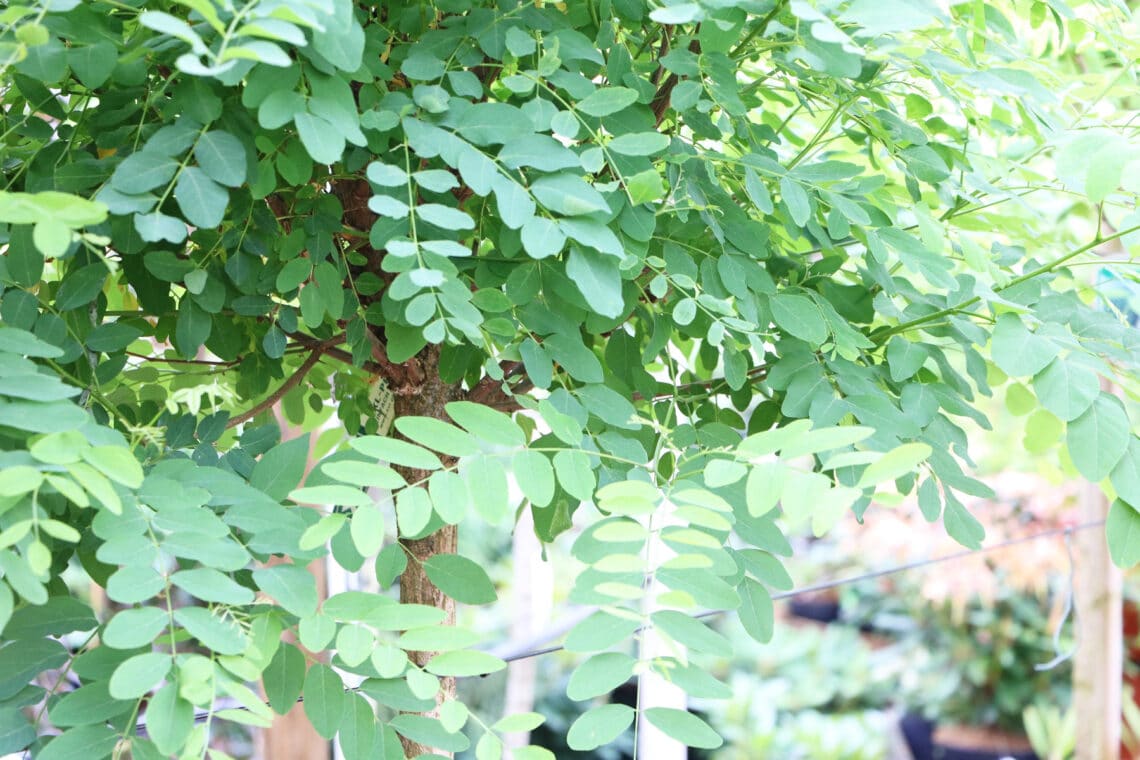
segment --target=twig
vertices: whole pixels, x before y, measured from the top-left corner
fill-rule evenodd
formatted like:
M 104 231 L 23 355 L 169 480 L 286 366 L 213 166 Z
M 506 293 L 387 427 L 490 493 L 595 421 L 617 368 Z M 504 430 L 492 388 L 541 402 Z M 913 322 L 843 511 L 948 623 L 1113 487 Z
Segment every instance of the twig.
M 225 428 L 230 429 L 252 419 L 262 412 L 271 408 L 286 394 L 300 383 L 308 372 L 314 367 L 325 353 L 330 350 L 322 344 L 314 348 L 310 354 L 295 372 L 282 383 L 280 387 L 261 402 L 251 409 L 227 421 Z

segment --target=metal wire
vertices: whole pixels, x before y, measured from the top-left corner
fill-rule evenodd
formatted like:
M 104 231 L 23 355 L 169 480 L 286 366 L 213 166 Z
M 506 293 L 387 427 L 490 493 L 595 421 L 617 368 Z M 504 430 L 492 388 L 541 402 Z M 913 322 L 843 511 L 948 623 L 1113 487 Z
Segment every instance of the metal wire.
M 1048 530 L 1022 537 L 1007 540 L 974 550 L 969 549 L 892 566 L 855 575 L 825 581 L 772 595 L 773 600 L 783 600 L 806 594 L 832 589 L 868 580 L 875 579 L 989 553 L 1046 538 L 1064 535 L 1070 559 L 1069 592 L 1066 599 L 1065 618 L 1069 616 L 1072 604 L 1072 594 L 1074 563 L 1070 541 L 1073 533 L 1105 525 L 1104 519 Z M 550 645 L 500 657 L 508 663 L 565 651 L 565 645 Z M 726 614 L 726 610 L 715 610 L 695 615 L 696 619 L 706 619 Z M 1042 669 L 1055 666 L 1071 656 L 1070 652 L 1061 658 L 1036 667 Z M 195 712 L 195 723 L 203 722 L 213 711 Z M 142 733 L 146 728 L 145 714 L 137 724 L 136 731 Z M 1055 642 L 1059 642 L 1060 628 L 1063 624 L 1063 619 L 1055 633 Z M 295 703 L 302 703 L 305 699 L 300 695 Z M 346 691 L 357 692 L 359 688 L 353 687 Z M 232 708 L 247 711 L 245 707 Z

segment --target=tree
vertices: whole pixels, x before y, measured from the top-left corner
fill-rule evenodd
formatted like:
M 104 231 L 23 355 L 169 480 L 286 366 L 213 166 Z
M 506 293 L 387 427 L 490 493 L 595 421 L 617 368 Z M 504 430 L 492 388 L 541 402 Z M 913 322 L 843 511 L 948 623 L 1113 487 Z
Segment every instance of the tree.
M 1035 448 L 1061 441 L 1072 469 L 1115 493 L 1108 542 L 1122 565 L 1140 557 L 1140 447 L 1123 404 L 1098 384 L 1115 372 L 1130 391 L 1138 334 L 1078 274 L 1101 244 L 1135 234 L 1132 125 L 1094 122 L 1138 53 L 1122 4 L 988 3 L 740 1 L 435 2 L 42 0 L 4 10 L 4 252 L 0 262 L 0 674 L 0 752 L 38 746 L 42 758 L 203 755 L 214 720 L 266 725 L 303 695 L 307 717 L 351 759 L 456 752 L 475 740 L 479 759 L 499 757 L 501 732 L 530 727 L 542 716 L 474 716 L 455 698 L 454 679 L 502 668 L 454 618 L 454 604 L 493 604 L 497 594 L 485 571 L 462 552 L 456 526 L 477 519 L 509 531 L 519 510 L 530 510 L 540 539 L 555 542 L 577 522 L 575 602 L 598 608 L 566 641 L 586 658 L 570 680 L 574 699 L 593 699 L 649 667 L 701 696 L 725 691 L 699 664 L 726 643 L 692 612 L 732 609 L 752 636 L 765 641 L 774 623 L 769 587 L 784 583 L 785 531 L 824 532 L 839 519 L 906 494 L 966 546 L 980 546 L 983 530 L 958 497 L 990 493 L 970 472 L 963 417 L 986 427 L 981 398 L 1008 381 L 1034 410 L 1026 425 Z M 372 562 L 384 589 L 399 581 L 400 599 L 348 591 L 320 603 L 304 563 L 326 555 L 350 571 Z M 633 708 L 599 703 L 569 729 L 569 745 L 585 750 L 609 742 L 634 721 Z M 311 430 L 335 414 L 348 437 L 321 436 L 324 459 L 302 485 L 307 439 L 280 442 L 271 408 Z M 690 746 L 713 747 L 721 740 L 698 716 L 658 709 L 647 720 Z M 626 651 L 648 625 L 676 644 L 676 655 L 640 662 Z M 81 577 L 101 586 L 118 607 L 99 620 L 73 590 Z M 669 591 L 646 599 L 649 573 Z

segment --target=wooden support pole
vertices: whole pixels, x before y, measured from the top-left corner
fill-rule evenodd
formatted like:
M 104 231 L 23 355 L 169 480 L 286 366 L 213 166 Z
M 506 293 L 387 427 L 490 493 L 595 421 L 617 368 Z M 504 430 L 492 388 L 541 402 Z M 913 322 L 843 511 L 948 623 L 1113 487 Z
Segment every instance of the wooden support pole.
M 1123 661 L 1122 620 L 1122 572 L 1111 562 L 1103 530 L 1085 530 L 1076 535 L 1077 556 L 1075 601 L 1077 612 L 1078 646 L 1073 663 L 1073 701 L 1078 729 L 1076 747 L 1076 760 L 1119 760 L 1121 736 L 1121 692 Z M 1081 522 L 1104 520 L 1109 512 L 1107 499 L 1096 483 L 1083 484 L 1080 498 Z

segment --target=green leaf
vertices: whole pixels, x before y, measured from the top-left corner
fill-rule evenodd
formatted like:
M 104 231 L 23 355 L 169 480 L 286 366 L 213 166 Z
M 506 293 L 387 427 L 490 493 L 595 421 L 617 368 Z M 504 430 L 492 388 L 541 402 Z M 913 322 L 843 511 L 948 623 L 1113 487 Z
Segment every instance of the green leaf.
M 305 665 L 305 657 L 298 648 L 288 643 L 282 643 L 262 675 L 262 679 L 266 696 L 272 709 L 280 715 L 284 715 L 296 706 L 297 699 L 301 695 L 306 674 Z
M 782 293 L 769 297 L 774 322 L 787 333 L 804 341 L 813 347 L 819 346 L 828 337 L 829 329 L 821 311 L 810 298 L 795 294 Z
M 555 490 L 555 474 L 551 461 L 545 454 L 524 449 L 516 453 L 512 459 L 511 470 L 521 490 L 528 500 L 536 507 L 547 507 L 553 498 Z
M 1140 438 L 1131 436 L 1127 450 L 1113 469 L 1110 475 L 1111 483 L 1118 497 L 1131 505 L 1140 504 Z
M 541 259 L 556 255 L 563 249 L 567 237 L 558 224 L 544 217 L 533 216 L 523 224 L 521 231 L 521 238 L 524 249 L 529 256 L 535 259 Z
M 661 152 L 669 147 L 670 140 L 669 136 L 658 132 L 640 132 L 623 134 L 610 141 L 607 145 L 607 149 L 615 153 L 628 156 L 650 156 Z
M 594 652 L 608 648 L 629 638 L 640 626 L 640 621 L 635 618 L 618 616 L 598 609 L 571 629 L 565 641 L 565 649 L 572 652 Z
M 559 483 L 566 492 L 580 500 L 588 500 L 593 497 L 596 484 L 595 476 L 588 457 L 585 453 L 579 451 L 561 450 L 554 455 L 554 465 Z
M 341 723 L 338 739 L 345 760 L 371 760 L 376 757 L 375 750 L 377 742 L 377 725 L 375 712 L 370 702 L 359 694 L 354 693 L 349 695 L 344 717 Z
M 219 614 L 215 614 L 203 607 L 183 607 L 174 611 L 174 620 L 206 648 L 221 655 L 240 655 L 248 645 L 247 636 L 235 620 L 229 617 L 224 618 Z
M 66 311 L 85 306 L 92 302 L 102 290 L 108 276 L 107 266 L 99 261 L 68 272 L 56 294 L 54 307 L 61 311 Z
M 811 209 L 810 200 L 802 185 L 785 175 L 779 181 L 779 186 L 782 198 L 788 209 L 794 223 L 798 226 L 802 227 L 806 225 L 811 216 Z
M 82 458 L 108 478 L 130 488 L 137 488 L 142 485 L 144 474 L 141 466 L 130 449 L 120 446 L 96 446 L 82 450 Z
M 993 332 L 991 344 L 991 354 L 996 365 L 1009 376 L 1016 377 L 1035 375 L 1051 363 L 1060 351 L 1052 341 L 1028 330 L 1017 315 L 1007 313 L 999 316 Z
M 436 470 L 443 466 L 436 455 L 417 445 L 396 439 L 379 436 L 361 436 L 351 440 L 350 445 L 364 455 L 378 459 L 394 465 L 423 470 Z
M 447 676 L 460 677 L 480 676 L 494 673 L 506 668 L 507 663 L 495 656 L 488 653 L 469 650 L 443 652 L 431 658 L 425 667 L 427 671 L 435 675 L 443 677 Z
M 229 187 L 238 187 L 245 181 L 247 161 L 245 149 L 241 142 L 230 133 L 219 130 L 211 130 L 202 134 L 194 148 L 194 156 L 201 168 L 209 178 L 222 185 Z
M 566 272 L 593 310 L 605 317 L 618 317 L 623 313 L 625 306 L 622 291 L 622 280 L 618 260 L 613 257 L 597 253 L 573 244 L 566 262 Z
M 738 588 L 740 599 L 739 618 L 746 632 L 759 643 L 766 643 L 771 640 L 774 622 L 774 611 L 772 599 L 766 588 L 750 578 L 744 578 Z
M 635 716 L 634 710 L 626 705 L 616 704 L 608 704 L 595 707 L 578 717 L 570 727 L 566 737 L 568 746 L 572 749 L 581 752 L 589 752 L 613 741 L 632 724 Z
M 894 480 L 912 472 L 931 455 L 932 450 L 929 445 L 922 443 L 908 443 L 893 449 L 871 464 L 864 470 L 857 484 L 857 488 L 865 488 L 889 480 Z
M 474 228 L 475 224 L 473 219 L 465 212 L 441 204 L 428 203 L 416 205 L 415 211 L 422 221 L 447 230 L 466 230 Z
M 889 342 L 887 348 L 887 358 L 890 370 L 891 378 L 896 383 L 910 378 L 922 367 L 929 355 L 928 349 L 923 344 L 908 340 L 900 336 L 895 336 Z
M 124 349 L 142 334 L 142 331 L 135 327 L 117 322 L 101 324 L 87 336 L 85 343 L 91 351 L 110 353 L 116 352 Z
M 345 140 L 339 129 L 333 124 L 323 118 L 307 112 L 294 114 L 294 122 L 303 145 L 309 156 L 316 162 L 322 164 L 333 164 L 339 161 L 344 152 L 345 146 Z
M 251 604 L 254 599 L 253 591 L 239 584 L 229 576 L 212 568 L 195 568 L 175 572 L 170 579 L 173 584 L 200 600 L 234 605 Z
M 109 692 L 113 698 L 128 700 L 140 698 L 167 675 L 172 663 L 171 655 L 158 652 L 149 652 L 136 655 L 121 663 L 112 674 L 109 684 Z
M 466 401 L 448 402 L 444 408 L 450 418 L 457 424 L 478 438 L 493 444 L 511 447 L 525 445 L 525 437 L 522 430 L 509 415 L 484 405 Z
M 473 455 L 479 451 L 479 444 L 469 433 L 443 421 L 427 417 L 413 417 L 397 418 L 394 423 L 398 432 L 417 443 L 449 456 L 459 457 Z
M 590 214 L 597 212 L 609 212 L 609 205 L 597 190 L 578 176 L 562 173 L 541 176 L 531 184 L 531 190 L 538 202 L 551 211 L 570 216 Z
M 654 612 L 651 617 L 652 623 L 666 635 L 694 651 L 724 657 L 729 656 L 732 651 L 732 643 L 718 632 L 714 631 L 701 621 L 683 613 L 670 610 Z
M 111 177 L 111 186 L 120 192 L 130 195 L 142 193 L 158 188 L 165 188 L 178 170 L 179 162 L 173 157 L 160 153 L 143 150 L 130 155 L 117 166 Z
M 495 589 L 486 572 L 480 565 L 464 556 L 452 554 L 435 554 L 424 561 L 423 568 L 430 581 L 445 594 L 458 602 L 468 604 L 488 604 L 497 600 Z
M 344 685 L 340 677 L 329 667 L 320 663 L 314 663 L 309 669 L 303 681 L 304 711 L 314 729 L 324 738 L 331 739 L 340 728 L 345 712 L 345 696 Z
M 1069 423 L 1066 438 L 1066 444 L 1073 463 L 1083 476 L 1095 483 L 1108 476 L 1127 451 L 1131 436 L 1128 415 L 1124 407 L 1116 397 L 1102 392 L 1081 416 Z
M 249 478 L 250 485 L 263 492 L 276 501 L 282 501 L 302 480 L 309 454 L 310 440 L 309 435 L 303 435 L 280 444 L 265 452 L 254 465 Z
M 596 90 L 588 96 L 577 103 L 577 109 L 591 116 L 602 117 L 616 113 L 625 109 L 637 101 L 639 96 L 635 90 L 623 87 L 604 87 Z
M 983 526 L 955 499 L 950 498 L 947 491 L 946 505 L 943 514 L 944 525 L 949 535 L 965 547 L 975 550 L 980 549 L 985 533 Z
M 134 708 L 134 702 L 113 699 L 109 693 L 107 681 L 96 681 L 66 694 L 49 708 L 48 715 L 53 724 L 59 727 L 67 727 L 93 723 L 101 723 Z
M 37 755 L 38 760 L 89 760 L 94 757 L 105 757 L 110 755 L 120 738 L 119 733 L 108 727 L 87 725 L 72 728 L 53 738 Z
M 312 615 L 316 610 L 318 600 L 314 577 L 304 568 L 289 564 L 280 564 L 252 571 L 253 580 L 260 589 L 272 597 L 283 607 L 290 612 L 300 617 Z
M 1111 560 L 1119 567 L 1127 569 L 1140 562 L 1140 514 L 1131 506 L 1118 499 L 1110 506 L 1105 529 Z
M 1069 422 L 1079 417 L 1089 408 L 1100 393 L 1099 379 L 1095 371 L 1080 360 L 1079 356 L 1057 357 L 1033 378 L 1033 385 L 1038 399 L 1043 406 L 1063 421 Z
M 184 216 L 189 223 L 197 227 L 210 229 L 220 225 L 224 217 L 229 201 L 229 192 L 212 179 L 203 171 L 196 167 L 187 167 L 181 171 L 175 186 L 174 196 Z
M 295 502 L 330 506 L 334 505 L 343 506 L 363 507 L 370 506 L 373 502 L 369 496 L 358 488 L 340 485 L 321 485 L 300 488 L 289 492 L 289 498 Z
M 132 649 L 153 642 L 169 624 L 169 616 L 159 607 L 143 607 L 141 608 L 121 610 L 109 622 L 102 633 L 102 640 L 107 646 L 118 649 Z
M 688 746 L 704 749 L 714 749 L 723 745 L 723 739 L 701 718 L 689 712 L 673 708 L 653 707 L 645 710 L 645 716 L 648 721 L 667 735 Z
M 182 747 L 194 726 L 194 712 L 191 704 L 179 696 L 178 684 L 170 683 L 158 691 L 149 701 L 145 715 L 147 734 L 163 754 L 172 754 Z
M 147 214 L 135 214 L 133 218 L 136 231 L 144 242 L 156 242 L 165 241 L 176 244 L 181 243 L 187 236 L 186 224 L 182 220 L 157 212 Z
M 361 556 L 367 558 L 372 556 L 379 552 L 383 544 L 384 538 L 384 516 L 380 509 L 373 505 L 359 507 L 353 512 L 350 522 L 350 534 L 354 545 Z
M 609 693 L 628 680 L 633 674 L 637 661 L 625 653 L 615 652 L 607 652 L 592 656 L 579 665 L 573 672 L 567 686 L 567 696 L 572 700 L 581 701 Z
M 447 732 L 439 720 L 421 715 L 413 715 L 404 713 L 397 716 L 388 724 L 400 734 L 418 743 L 451 753 L 465 751 L 471 744 L 464 734 Z

